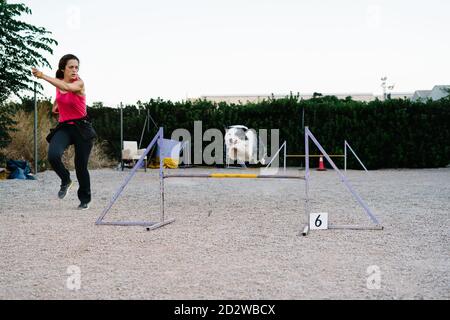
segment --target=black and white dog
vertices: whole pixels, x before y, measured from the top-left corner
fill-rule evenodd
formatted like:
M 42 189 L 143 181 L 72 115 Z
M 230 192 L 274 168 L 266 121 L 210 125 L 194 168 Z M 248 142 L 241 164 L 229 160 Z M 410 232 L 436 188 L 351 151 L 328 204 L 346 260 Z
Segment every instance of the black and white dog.
M 228 158 L 234 161 L 237 160 L 243 162 L 249 162 L 250 164 L 254 164 L 261 163 L 263 166 L 265 163 L 265 159 L 258 159 L 258 139 L 255 130 L 251 129 L 249 130 L 246 126 L 240 125 L 234 125 L 229 127 L 225 131 L 225 138 L 224 138 L 227 151 Z

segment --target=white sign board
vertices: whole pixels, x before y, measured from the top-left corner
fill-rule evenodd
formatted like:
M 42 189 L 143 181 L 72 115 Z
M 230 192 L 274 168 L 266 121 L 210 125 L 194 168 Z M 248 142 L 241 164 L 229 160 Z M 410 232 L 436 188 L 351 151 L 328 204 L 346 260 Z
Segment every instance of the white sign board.
M 310 213 L 309 224 L 310 230 L 327 229 L 328 229 L 328 213 L 326 212 L 322 212 L 318 213 Z

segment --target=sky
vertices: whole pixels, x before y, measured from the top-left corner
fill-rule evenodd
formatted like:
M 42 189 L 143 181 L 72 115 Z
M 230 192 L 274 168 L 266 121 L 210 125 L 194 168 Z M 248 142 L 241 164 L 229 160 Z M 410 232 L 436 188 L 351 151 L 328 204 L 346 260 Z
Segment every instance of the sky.
M 45 55 L 53 68 L 42 68 L 45 74 L 54 76 L 59 59 L 66 53 L 75 54 L 80 60 L 80 75 L 86 84 L 87 103 L 100 102 L 115 108 L 119 103 L 130 104 L 159 97 L 166 100 L 178 101 L 205 95 L 254 95 L 299 93 L 365 93 L 382 94 L 381 77 L 387 76 L 387 85 L 394 84 L 393 92 L 411 92 L 430 89 L 435 85 L 450 84 L 450 18 L 450 0 L 404 0 L 352 0 L 309 0 L 130 0 L 126 1 L 88 0 L 24 0 L 8 2 L 26 4 L 32 11 L 32 15 L 23 15 L 20 19 L 37 26 L 46 28 L 59 43 L 54 49 L 54 55 Z M 55 88 L 45 83 L 44 95 L 54 98 Z

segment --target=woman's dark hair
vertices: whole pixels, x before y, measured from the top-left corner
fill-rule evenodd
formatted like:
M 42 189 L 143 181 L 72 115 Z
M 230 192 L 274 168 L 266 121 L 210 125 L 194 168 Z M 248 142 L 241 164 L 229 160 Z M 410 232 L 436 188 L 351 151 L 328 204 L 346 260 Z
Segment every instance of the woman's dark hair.
M 64 79 L 64 71 L 68 61 L 74 59 L 78 61 L 79 64 L 79 60 L 75 55 L 71 54 L 67 54 L 62 57 L 59 62 L 58 69 L 56 72 L 56 78 L 60 79 Z

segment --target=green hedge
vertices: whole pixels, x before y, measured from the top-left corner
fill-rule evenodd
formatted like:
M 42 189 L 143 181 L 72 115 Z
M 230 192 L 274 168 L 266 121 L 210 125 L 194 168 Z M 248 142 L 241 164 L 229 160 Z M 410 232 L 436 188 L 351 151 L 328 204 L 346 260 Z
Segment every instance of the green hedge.
M 354 101 L 349 98 L 340 100 L 333 96 L 317 97 L 307 100 L 299 100 L 297 96 L 291 96 L 281 99 L 270 99 L 257 103 L 237 104 L 215 103 L 203 100 L 180 102 L 174 102 L 158 99 L 123 107 L 124 140 L 140 140 L 148 110 L 158 126 L 164 126 L 165 135 L 167 139 L 175 129 L 182 128 L 189 130 L 193 138 L 194 121 L 202 121 L 203 132 L 210 128 L 217 128 L 222 130 L 229 125 L 242 124 L 254 129 L 280 129 L 280 144 L 287 140 L 288 154 L 304 154 L 304 135 L 302 123 L 306 124 L 329 154 L 344 154 L 344 140 L 348 141 L 368 169 L 387 168 L 411 168 L 444 167 L 450 163 L 450 98 L 424 103 L 398 99 L 384 101 L 362 102 Z M 100 140 L 108 141 L 110 157 L 120 160 L 120 109 L 104 107 L 101 103 L 96 103 L 88 109 Z M 9 103 L 0 110 L 12 112 L 20 108 L 31 111 L 35 108 L 31 98 L 27 98 L 20 104 Z M 152 123 L 145 129 L 141 148 L 146 147 L 158 129 Z M 351 153 L 348 158 L 348 167 L 362 169 Z M 289 158 L 287 164 L 294 166 L 304 165 L 304 160 L 297 158 Z M 7 131 L 0 132 L 1 143 L 7 143 Z M 339 167 L 343 168 L 343 158 L 333 158 Z M 318 150 L 310 142 L 311 154 L 319 154 Z M 317 165 L 317 161 L 313 160 L 311 165 Z M 50 113 L 52 103 L 48 102 Z M 2 123 L 8 120 L 5 115 Z M 204 147 L 210 142 L 204 142 Z
M 354 101 L 349 98 L 340 100 L 333 96 L 318 97 L 307 100 L 301 100 L 292 95 L 283 99 L 270 99 L 257 103 L 237 104 L 215 103 L 203 100 L 180 102 L 165 101 L 160 99 L 123 107 L 124 140 L 140 140 L 148 109 L 158 126 L 164 126 L 166 139 L 177 127 L 189 130 L 193 138 L 194 121 L 202 121 L 203 132 L 211 127 L 221 129 L 232 124 L 242 124 L 257 130 L 276 128 L 280 128 L 280 144 L 286 140 L 289 154 L 304 154 L 303 120 L 329 154 L 343 154 L 344 140 L 348 141 L 368 169 L 387 168 L 409 168 L 442 167 L 450 164 L 450 99 L 444 99 L 422 103 L 399 99 L 383 101 L 363 102 Z M 112 158 L 120 158 L 120 110 L 101 106 L 89 108 L 89 112 L 100 139 L 108 141 Z M 151 122 L 149 131 L 145 130 L 144 138 L 141 147 L 146 147 L 157 130 Z M 348 161 L 348 168 L 361 168 L 354 157 L 350 155 Z M 288 165 L 301 165 L 303 161 L 289 158 Z M 342 168 L 343 160 L 337 159 L 336 164 Z M 312 153 L 319 153 L 310 143 Z

